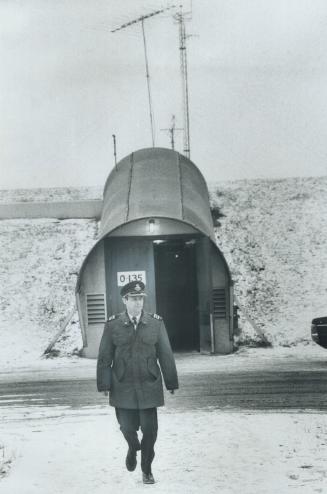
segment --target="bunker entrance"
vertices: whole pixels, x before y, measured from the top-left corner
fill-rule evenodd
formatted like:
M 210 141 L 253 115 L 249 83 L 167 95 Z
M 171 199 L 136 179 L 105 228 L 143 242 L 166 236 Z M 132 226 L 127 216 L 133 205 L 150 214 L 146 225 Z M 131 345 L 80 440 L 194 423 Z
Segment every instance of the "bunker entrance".
M 154 242 L 154 255 L 156 298 L 157 311 L 164 319 L 171 344 L 174 351 L 200 351 L 200 345 L 198 311 L 198 297 L 196 267 L 196 252 L 194 239 L 188 240 L 176 239 L 164 241 L 158 240 Z

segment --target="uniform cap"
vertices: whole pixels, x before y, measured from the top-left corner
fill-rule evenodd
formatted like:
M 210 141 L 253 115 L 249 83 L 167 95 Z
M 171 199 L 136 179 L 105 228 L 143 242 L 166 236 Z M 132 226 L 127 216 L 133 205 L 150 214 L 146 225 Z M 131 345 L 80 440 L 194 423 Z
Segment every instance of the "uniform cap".
M 124 297 L 128 295 L 129 296 L 146 296 L 144 283 L 141 281 L 132 281 L 123 286 L 120 292 L 121 296 Z

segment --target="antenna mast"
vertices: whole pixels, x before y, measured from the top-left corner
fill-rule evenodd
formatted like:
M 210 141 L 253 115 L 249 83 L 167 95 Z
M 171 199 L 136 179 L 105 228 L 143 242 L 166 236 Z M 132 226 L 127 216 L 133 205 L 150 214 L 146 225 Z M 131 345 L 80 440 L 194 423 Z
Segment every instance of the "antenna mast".
M 180 12 L 174 15 L 174 17 L 177 21 L 179 25 L 179 39 L 180 61 L 180 65 L 182 80 L 183 104 L 184 133 L 183 143 L 184 147 L 183 151 L 186 156 L 190 159 L 190 128 L 189 105 L 188 76 L 187 65 L 187 60 L 186 41 L 187 37 L 185 27 L 185 15 L 187 15 L 183 13 L 183 7 L 184 6 L 180 5 Z
M 171 126 L 170 128 L 165 128 L 160 130 L 166 131 L 169 133 L 170 137 L 171 145 L 171 149 L 174 150 L 175 148 L 175 131 L 179 131 L 184 129 L 180 128 L 176 128 L 175 123 L 175 115 L 172 115 L 172 119 Z
M 140 17 L 122 25 L 119 27 L 110 31 L 113 33 L 126 28 L 134 24 L 141 23 L 143 41 L 145 62 L 146 75 L 148 95 L 149 109 L 150 123 L 151 129 L 152 145 L 154 148 L 155 144 L 155 131 L 154 116 L 153 112 L 151 90 L 150 79 L 148 59 L 147 50 L 147 46 L 144 25 L 144 21 L 149 18 L 171 9 L 175 7 L 174 5 L 169 7 L 155 11 L 149 14 L 141 16 Z

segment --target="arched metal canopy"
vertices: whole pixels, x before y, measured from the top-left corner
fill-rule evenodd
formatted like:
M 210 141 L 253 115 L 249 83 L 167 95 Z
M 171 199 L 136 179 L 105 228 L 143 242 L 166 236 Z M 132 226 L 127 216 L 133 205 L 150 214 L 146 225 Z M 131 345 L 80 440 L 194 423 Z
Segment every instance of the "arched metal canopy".
M 167 218 L 179 221 L 191 226 L 211 239 L 217 249 L 210 208 L 208 189 L 204 177 L 194 163 L 176 151 L 164 148 L 146 148 L 134 152 L 121 160 L 109 175 L 104 188 L 100 233 L 98 240 L 86 257 L 79 273 L 76 289 L 78 291 L 81 274 L 89 256 L 98 243 L 117 228 L 137 220 L 151 218 Z M 221 252 L 219 251 L 224 262 L 229 275 L 229 270 L 226 262 Z
M 112 170 L 104 187 L 103 204 L 100 235 L 103 236 L 122 224 L 138 219 L 150 217 L 164 217 L 183 221 L 193 226 L 215 240 L 209 203 L 209 196 L 206 182 L 198 169 L 189 159 L 175 151 L 163 148 L 149 148 L 139 150 L 126 157 L 118 163 L 117 168 Z

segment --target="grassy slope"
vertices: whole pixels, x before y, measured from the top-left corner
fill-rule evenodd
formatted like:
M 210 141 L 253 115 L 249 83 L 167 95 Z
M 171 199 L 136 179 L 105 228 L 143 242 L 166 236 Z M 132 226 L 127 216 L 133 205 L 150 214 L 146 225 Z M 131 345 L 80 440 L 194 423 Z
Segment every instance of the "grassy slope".
M 0 222 L 0 319 L 1 335 L 0 356 L 1 362 L 19 359 L 22 363 L 29 354 L 40 355 L 60 326 L 75 302 L 74 292 L 76 277 L 82 262 L 94 242 L 97 231 L 97 222 L 93 220 L 69 220 L 37 219 L 35 220 L 5 220 Z
M 221 226 L 216 228 L 217 242 L 224 254 L 231 269 L 235 283 L 235 291 L 242 305 L 258 327 L 262 329 L 272 343 L 287 345 L 310 340 L 310 322 L 313 317 L 327 314 L 327 177 L 320 178 L 296 178 L 280 180 L 257 180 L 218 184 L 212 188 L 212 201 L 225 216 L 220 219 Z M 252 328 L 243 321 L 243 339 L 254 334 Z

